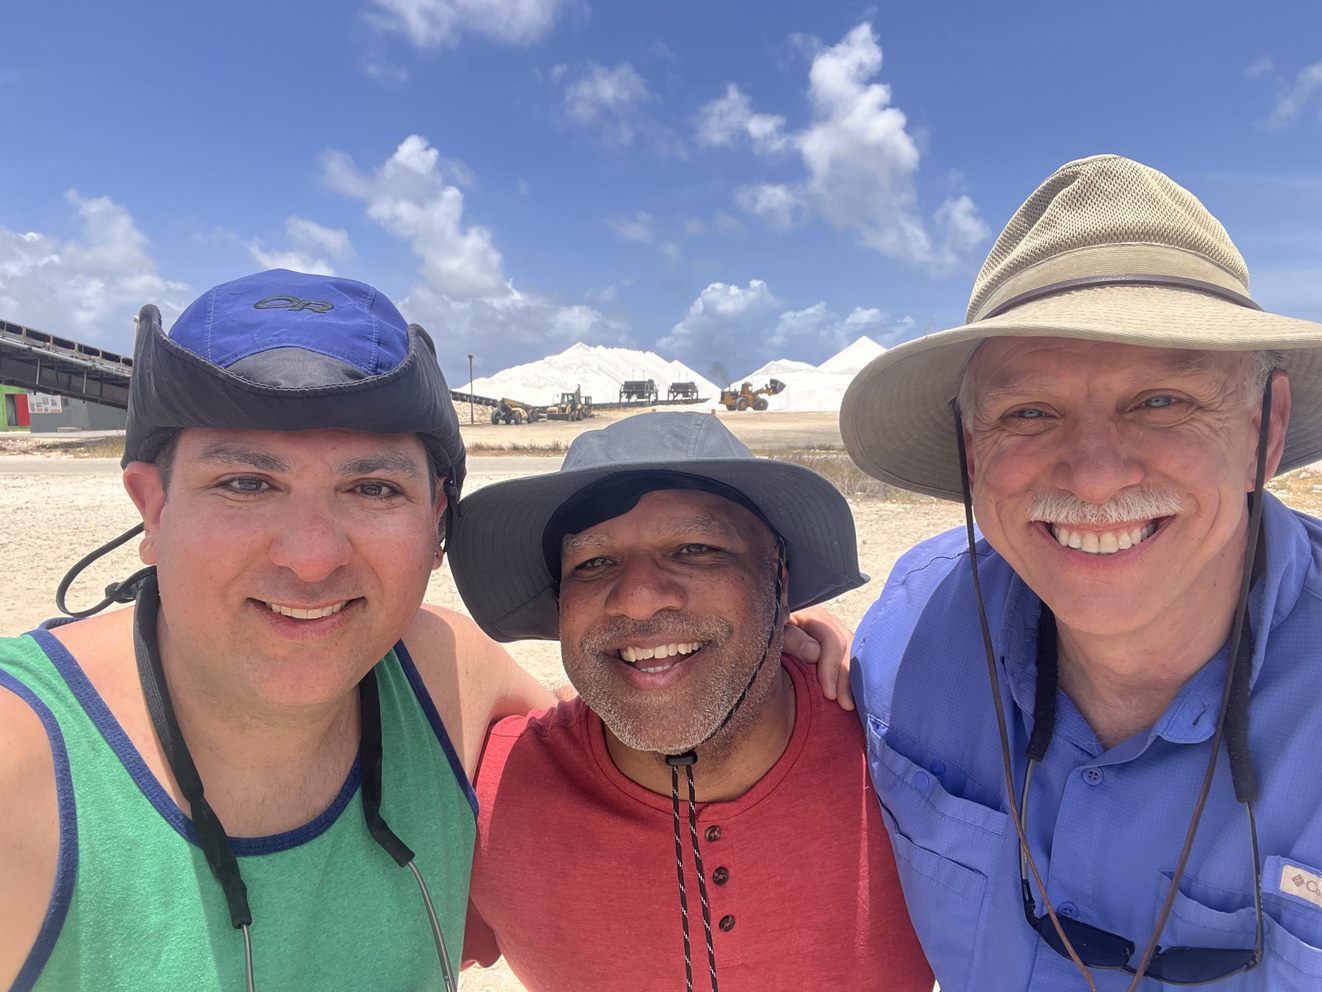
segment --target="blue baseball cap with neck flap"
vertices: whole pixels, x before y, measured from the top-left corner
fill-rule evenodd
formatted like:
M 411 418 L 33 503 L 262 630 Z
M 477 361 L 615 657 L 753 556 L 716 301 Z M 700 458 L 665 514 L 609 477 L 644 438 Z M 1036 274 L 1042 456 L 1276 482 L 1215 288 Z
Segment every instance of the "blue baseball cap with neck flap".
M 417 433 L 456 499 L 466 472 L 466 455 L 449 391 L 431 339 L 419 325 L 407 323 L 390 300 L 373 287 L 349 279 L 276 269 L 234 280 L 207 291 L 182 313 L 167 335 L 163 330 L 159 310 L 148 304 L 139 313 L 123 463 L 154 460 L 179 430 L 190 427 L 274 430 L 342 429 L 376 433 Z

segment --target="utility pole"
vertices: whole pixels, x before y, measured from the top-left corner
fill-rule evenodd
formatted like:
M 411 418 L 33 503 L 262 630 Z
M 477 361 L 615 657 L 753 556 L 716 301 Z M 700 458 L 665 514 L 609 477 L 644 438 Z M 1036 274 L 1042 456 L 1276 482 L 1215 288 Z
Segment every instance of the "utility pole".
M 468 355 L 470 379 L 469 384 L 470 410 L 470 426 L 475 423 L 474 412 L 473 389 L 473 363 L 474 355 L 470 352 Z

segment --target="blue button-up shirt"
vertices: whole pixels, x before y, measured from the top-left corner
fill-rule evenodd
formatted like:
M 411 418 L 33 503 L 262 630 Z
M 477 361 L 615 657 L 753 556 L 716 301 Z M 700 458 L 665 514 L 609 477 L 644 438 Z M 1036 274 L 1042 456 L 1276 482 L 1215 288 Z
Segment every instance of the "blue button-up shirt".
M 922 543 L 901 559 L 857 632 L 851 677 L 866 731 L 870 770 L 893 843 L 910 914 L 944 992 L 1023 990 L 1054 992 L 1087 988 L 1074 966 L 1046 945 L 1024 919 L 1016 833 L 1009 816 L 993 705 L 962 528 Z M 1033 777 L 1027 836 L 1057 912 L 1131 938 L 1142 954 L 1167 891 L 1201 782 L 1218 713 L 1228 658 L 1225 647 L 1184 685 L 1152 728 L 1107 750 L 1069 698 L 1060 692 L 1055 737 Z M 1322 522 L 1293 512 L 1268 495 L 1265 503 L 1266 567 L 1250 594 L 1250 620 L 1254 643 L 1250 706 L 1250 748 L 1262 791 L 1256 807 L 1265 913 L 1265 955 L 1258 968 L 1209 987 L 1218 991 L 1322 989 Z M 1245 809 L 1236 802 L 1223 747 L 1215 781 L 1161 946 L 1251 947 L 1254 933 L 1253 870 Z M 983 540 L 976 549 L 1009 726 L 1016 790 L 1022 785 L 1033 712 L 1039 599 Z M 1125 989 L 1131 978 L 1119 971 L 1093 971 L 1100 992 Z M 1143 992 L 1170 987 L 1145 979 Z

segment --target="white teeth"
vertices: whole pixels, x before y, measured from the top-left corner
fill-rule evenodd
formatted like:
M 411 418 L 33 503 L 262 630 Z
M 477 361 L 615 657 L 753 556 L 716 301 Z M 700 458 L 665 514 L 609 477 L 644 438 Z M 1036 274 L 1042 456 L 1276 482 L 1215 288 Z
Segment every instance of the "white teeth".
M 1061 546 L 1083 551 L 1085 553 L 1106 555 L 1129 549 L 1141 543 L 1155 533 L 1157 526 L 1154 521 L 1145 525 L 1128 530 L 1109 531 L 1100 533 L 1089 531 L 1076 531 L 1055 524 L 1051 524 L 1051 532 Z
M 687 655 L 696 651 L 702 646 L 701 642 L 692 642 L 688 643 L 674 643 L 653 647 L 628 646 L 620 649 L 619 654 L 622 660 L 631 664 L 641 661 L 653 659 L 663 659 L 679 655 Z M 647 669 L 640 669 L 644 671 L 660 671 L 672 666 L 667 665 L 659 668 Z
M 336 604 L 316 609 L 303 609 L 285 606 L 277 603 L 267 602 L 266 604 L 272 611 L 284 616 L 297 619 L 317 619 L 327 617 L 339 612 L 346 606 L 348 601 L 342 601 Z

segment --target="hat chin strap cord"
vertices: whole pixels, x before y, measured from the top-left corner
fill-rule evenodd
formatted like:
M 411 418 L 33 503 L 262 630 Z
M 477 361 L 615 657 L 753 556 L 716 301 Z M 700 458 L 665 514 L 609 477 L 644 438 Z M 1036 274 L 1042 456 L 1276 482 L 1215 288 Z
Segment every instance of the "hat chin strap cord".
M 68 570 L 58 586 L 55 595 L 56 606 L 63 613 L 75 619 L 82 619 L 94 615 L 112 604 L 133 602 L 146 579 L 154 573 L 154 567 L 149 566 L 135 572 L 122 581 L 109 584 L 105 589 L 105 598 L 94 606 L 80 611 L 72 611 L 67 607 L 66 596 L 69 588 L 77 577 L 92 563 L 143 532 L 145 526 L 140 523 L 83 557 Z
M 761 656 L 740 694 L 717 727 L 686 752 L 664 756 L 671 769 L 675 853 L 680 900 L 686 985 L 687 992 L 694 991 L 689 915 L 682 842 L 678 768 L 683 767 L 687 777 L 689 834 L 698 882 L 700 904 L 712 992 L 719 992 L 708 893 L 697 828 L 696 797 L 693 768 L 698 760 L 697 750 L 723 731 L 747 699 L 769 655 L 779 625 L 784 587 L 782 578 L 786 560 L 786 546 L 783 538 L 775 533 L 777 552 L 775 571 L 773 612 L 767 641 Z
M 245 885 L 227 831 L 205 798 L 202 782 L 175 715 L 161 661 L 157 631 L 160 598 L 154 569 L 148 569 L 135 605 L 133 640 L 139 675 L 152 723 L 174 777 L 187 802 L 199 844 L 211 871 L 224 891 L 233 927 L 242 931 L 245 957 L 246 992 L 255 991 L 251 930 L 252 918 Z M 379 695 L 375 672 L 371 669 L 359 684 L 361 735 L 358 754 L 361 771 L 361 797 L 367 828 L 374 841 L 402 867 L 409 867 L 421 891 L 447 992 L 457 992 L 458 984 L 428 888 L 414 861 L 414 853 L 395 835 L 381 815 L 383 753 Z
M 1254 562 L 1260 538 L 1273 376 L 1269 374 L 1264 387 L 1259 429 L 1256 473 L 1241 581 L 1229 642 L 1231 647 L 1223 695 L 1206 768 L 1170 885 L 1156 922 L 1127 991 L 1136 992 L 1155 953 L 1185 871 L 1214 776 L 1221 739 L 1225 736 L 1236 799 L 1246 806 L 1250 820 L 1259 789 L 1250 759 L 1248 741 L 1248 703 L 1252 656 L 1251 642 L 1244 651 L 1247 628 L 1247 604 L 1254 573 Z M 962 419 L 957 404 L 951 401 L 959 459 L 971 577 L 995 711 L 1010 814 L 1022 856 L 1039 891 L 1048 916 L 1069 957 L 1092 992 L 1098 991 L 1091 973 L 1062 927 L 1030 848 L 1016 796 L 1011 752 L 997 666 L 979 578 L 970 483 Z M 1029 763 L 1043 760 L 1055 726 L 1056 671 L 1040 672 L 1035 701 L 1034 727 L 1026 752 Z M 1261 903 L 1261 884 L 1256 843 L 1254 851 L 1255 903 Z M 1054 633 L 1054 622 L 1043 625 Z

